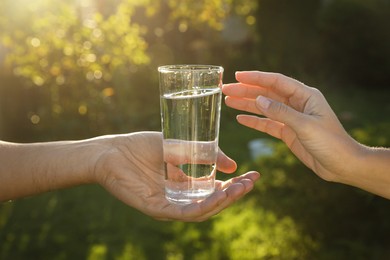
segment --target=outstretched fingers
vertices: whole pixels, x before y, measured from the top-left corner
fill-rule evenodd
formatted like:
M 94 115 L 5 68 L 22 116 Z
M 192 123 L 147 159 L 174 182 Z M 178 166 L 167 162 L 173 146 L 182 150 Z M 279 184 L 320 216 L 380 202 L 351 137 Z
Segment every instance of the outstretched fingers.
M 217 214 L 223 210 L 228 207 L 236 201 L 243 197 L 249 192 L 253 189 L 255 182 L 259 179 L 260 175 L 258 172 L 252 171 L 224 182 L 217 182 L 217 191 L 214 193 L 217 194 L 220 192 L 224 192 L 226 194 L 226 198 L 220 202 L 220 204 L 216 207 L 212 208 L 212 210 L 203 215 L 201 221 L 205 220 Z
M 239 98 L 246 98 L 255 99 L 257 96 L 262 95 L 266 95 L 267 93 L 267 89 L 260 86 L 257 86 L 239 83 L 231 83 L 229 84 L 224 84 L 222 88 L 223 93 L 228 96 L 231 96 Z
M 281 139 L 282 139 L 282 131 L 285 126 L 284 124 L 273 120 L 268 118 L 261 118 L 256 116 L 248 115 L 238 115 L 237 117 L 237 121 L 241 124 L 248 127 L 268 134 L 276 138 Z
M 277 94 L 284 97 L 288 97 L 292 96 L 295 92 L 301 88 L 304 88 L 304 84 L 294 79 L 288 77 L 282 74 L 258 71 L 242 71 L 240 72 L 236 72 L 236 79 L 240 82 L 244 84 L 255 85 L 276 93 Z
M 175 205 L 170 204 L 170 213 L 176 210 L 175 218 L 178 220 L 194 222 L 198 222 L 203 221 L 217 214 L 226 208 L 252 190 L 254 186 L 254 182 L 258 180 L 260 176 L 258 172 L 249 172 L 245 174 L 231 179 L 225 182 L 217 181 L 216 186 L 216 191 L 206 199 L 202 201 L 183 206 Z M 170 220 L 167 218 L 160 218 L 160 220 Z
M 243 111 L 260 115 L 262 114 L 261 112 L 256 105 L 256 103 L 255 99 L 238 98 L 230 96 L 226 96 L 225 99 L 225 104 L 230 107 L 235 109 Z
M 260 174 L 259 173 L 255 171 L 251 171 L 251 172 L 246 173 L 239 176 L 235 177 L 223 182 L 218 182 L 216 188 L 222 190 L 226 190 L 232 187 L 233 184 L 240 183 L 247 184 L 248 179 L 251 183 L 249 186 L 246 186 L 246 190 L 249 191 L 254 186 L 250 186 L 260 178 Z
M 237 115 L 237 121 L 241 124 L 248 127 L 268 134 L 283 141 L 291 149 L 293 149 L 293 144 L 297 137 L 296 132 L 292 128 L 285 124 L 268 118 L 263 118 L 255 116 L 249 115 Z

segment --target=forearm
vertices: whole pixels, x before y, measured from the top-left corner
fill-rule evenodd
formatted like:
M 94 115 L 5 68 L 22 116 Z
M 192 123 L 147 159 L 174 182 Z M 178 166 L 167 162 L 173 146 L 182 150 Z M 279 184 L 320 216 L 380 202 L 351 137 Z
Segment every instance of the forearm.
M 356 164 L 351 168 L 354 170 L 344 177 L 342 182 L 365 190 L 388 199 L 390 199 L 390 149 L 382 148 L 373 148 L 362 146 L 359 155 L 354 162 L 349 162 Z
M 20 144 L 0 142 L 0 201 L 4 201 L 41 193 L 49 191 L 93 182 L 93 169 L 94 165 L 93 161 L 97 160 L 98 154 L 94 148 L 96 144 L 90 141 L 65 141 L 61 142 L 56 142 L 25 144 Z

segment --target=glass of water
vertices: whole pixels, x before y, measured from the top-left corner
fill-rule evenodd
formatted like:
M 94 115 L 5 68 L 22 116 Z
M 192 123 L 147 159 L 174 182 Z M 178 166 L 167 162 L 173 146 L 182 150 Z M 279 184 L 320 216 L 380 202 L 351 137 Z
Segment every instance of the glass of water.
M 163 144 L 165 171 L 165 187 L 166 197 L 170 202 L 178 204 L 187 204 L 204 199 L 215 191 L 215 179 L 217 167 L 218 143 L 222 92 L 221 92 L 223 68 L 219 66 L 203 65 L 167 65 L 158 68 L 159 74 L 161 116 L 163 137 Z

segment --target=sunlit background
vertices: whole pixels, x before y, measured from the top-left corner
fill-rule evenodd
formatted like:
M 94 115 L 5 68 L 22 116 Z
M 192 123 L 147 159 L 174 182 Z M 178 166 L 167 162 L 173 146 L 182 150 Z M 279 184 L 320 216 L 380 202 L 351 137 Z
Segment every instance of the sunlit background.
M 281 72 L 320 89 L 325 95 L 350 134 L 367 145 L 390 146 L 390 1 L 386 0 L 206 0 L 189 1 L 169 0 L 59 0 L 0 0 L 0 140 L 30 142 L 88 138 L 98 135 L 160 129 L 157 65 L 185 63 L 222 65 L 225 69 L 224 82 L 233 82 L 236 70 L 261 70 Z M 390 202 L 360 190 L 323 181 L 306 168 L 278 141 L 237 124 L 234 119 L 237 112 L 223 106 L 220 143 L 222 149 L 239 163 L 238 174 L 254 169 L 262 173 L 262 179 L 250 195 L 205 223 L 158 222 L 122 204 L 98 186 L 84 186 L 0 204 L 0 259 L 323 259 L 386 259 L 390 254 Z

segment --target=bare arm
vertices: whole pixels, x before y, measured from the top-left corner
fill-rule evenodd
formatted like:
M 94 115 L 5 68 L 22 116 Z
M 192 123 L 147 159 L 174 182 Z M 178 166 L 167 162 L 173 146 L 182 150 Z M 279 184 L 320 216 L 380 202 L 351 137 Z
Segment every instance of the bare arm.
M 24 144 L 0 142 L 0 202 L 73 186 L 90 183 L 98 183 L 118 199 L 148 215 L 160 220 L 203 221 L 218 213 L 252 190 L 254 183 L 259 177 L 258 172 L 250 172 L 223 182 L 216 180 L 216 192 L 203 201 L 183 206 L 170 204 L 165 198 L 164 185 L 164 168 L 162 148 L 162 135 L 158 132 L 138 132 L 133 134 L 103 136 L 87 140 Z M 220 151 L 218 158 L 218 170 L 229 173 L 236 171 L 236 163 Z
M 94 165 L 98 158 L 99 154 L 99 145 L 89 141 L 64 141 L 58 142 L 23 144 L 4 142 L 0 142 L 0 201 L 23 197 L 49 191 L 93 182 L 92 174 Z
M 378 195 L 390 199 L 390 149 L 386 148 L 372 147 L 362 146 L 355 161 L 351 161 L 350 163 L 356 163 L 355 167 L 352 168 L 356 170 L 347 171 L 345 174 L 339 177 L 339 182 L 347 184 L 361 188 Z

